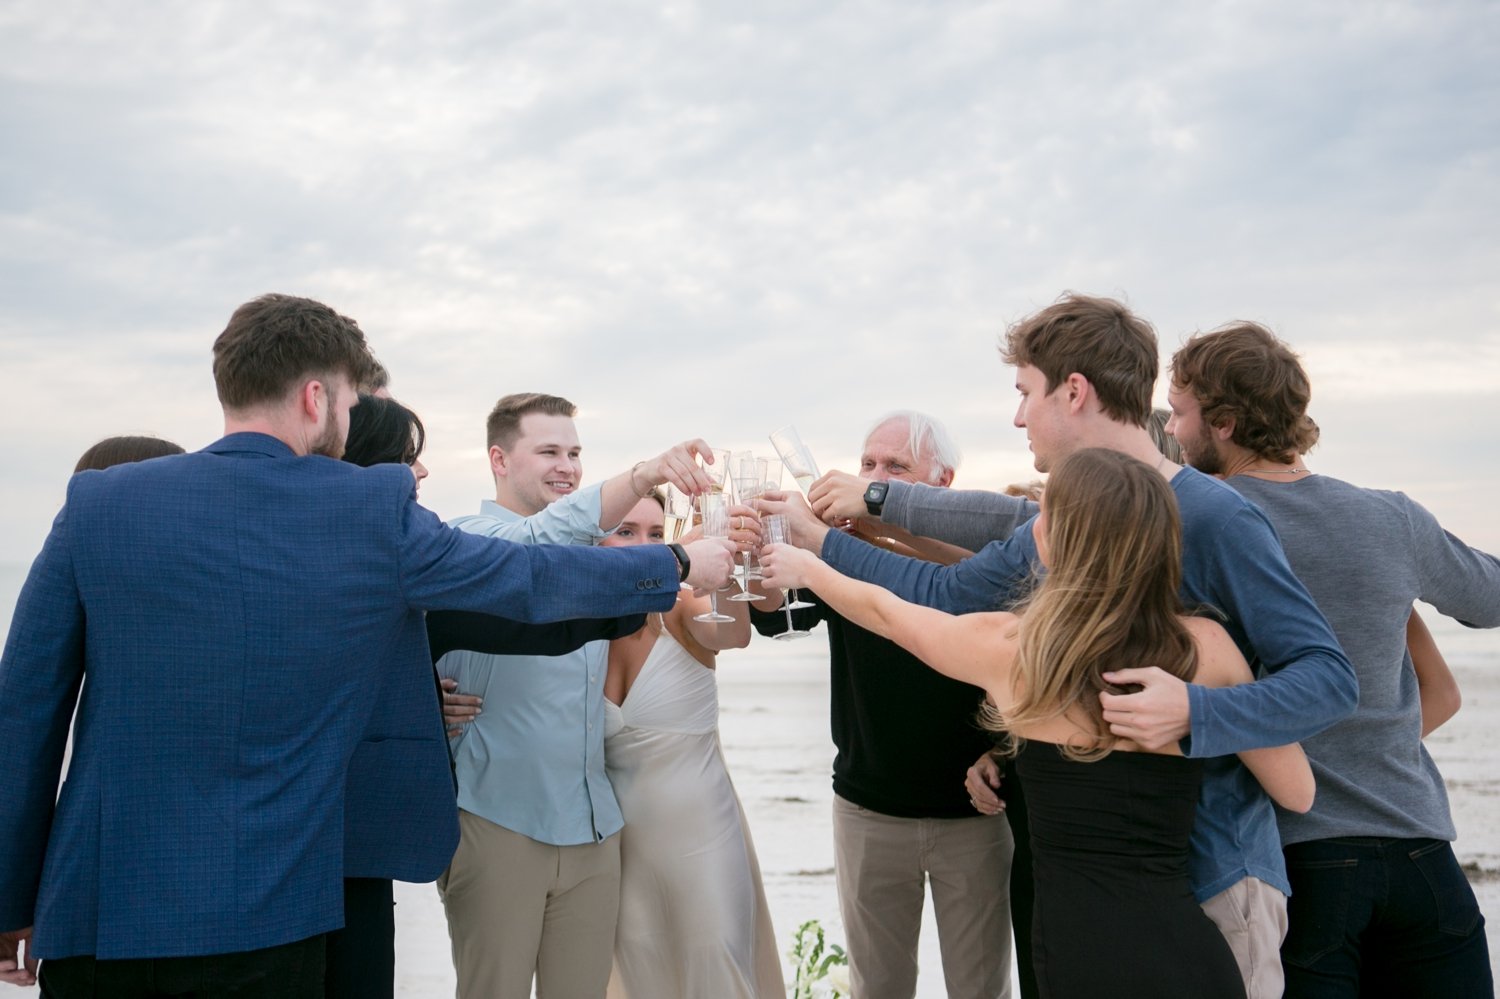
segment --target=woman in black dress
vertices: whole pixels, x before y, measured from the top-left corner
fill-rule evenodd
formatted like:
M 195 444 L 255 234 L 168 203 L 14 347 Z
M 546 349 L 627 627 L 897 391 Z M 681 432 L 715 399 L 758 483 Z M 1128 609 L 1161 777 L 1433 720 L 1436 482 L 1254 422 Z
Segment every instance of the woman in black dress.
M 1187 614 L 1179 601 L 1180 531 L 1174 494 L 1162 475 L 1142 462 L 1111 450 L 1085 449 L 1070 455 L 1052 472 L 1034 528 L 1039 554 L 1048 572 L 1021 613 L 953 615 L 906 603 L 883 589 L 848 579 L 809 554 L 779 545 L 762 554 L 767 586 L 808 587 L 851 621 L 897 642 L 945 675 L 986 689 L 985 721 L 1004 736 L 1006 751 L 1015 755 L 1028 803 L 1035 878 L 1033 945 L 1038 989 L 1048 997 L 1136 996 L 1154 999 L 1243 996 L 1243 984 L 1229 946 L 1192 897 L 1187 876 L 1188 845 L 1198 798 L 1201 763 L 1171 751 L 1155 754 L 1110 735 L 1096 695 L 1111 688 L 1100 674 L 1123 665 L 1154 666 L 1201 685 L 1224 686 L 1251 681 L 1250 668 L 1219 624 Z M 1299 812 L 1311 807 L 1314 778 L 1299 746 L 1294 745 L 1239 754 L 1276 802 Z

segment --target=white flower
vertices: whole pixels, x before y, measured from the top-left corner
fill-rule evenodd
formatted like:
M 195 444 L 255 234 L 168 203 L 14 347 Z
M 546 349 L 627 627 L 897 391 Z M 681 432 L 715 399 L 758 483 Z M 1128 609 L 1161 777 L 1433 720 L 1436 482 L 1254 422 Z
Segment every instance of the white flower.
M 848 965 L 833 965 L 827 970 L 826 979 L 831 986 L 835 989 L 840 996 L 850 996 L 850 981 Z

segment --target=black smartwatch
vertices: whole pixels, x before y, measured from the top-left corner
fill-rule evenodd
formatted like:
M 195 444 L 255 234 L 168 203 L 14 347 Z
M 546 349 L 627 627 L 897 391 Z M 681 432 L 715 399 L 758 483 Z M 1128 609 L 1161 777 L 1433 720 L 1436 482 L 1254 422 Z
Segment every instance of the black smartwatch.
M 690 559 L 683 545 L 676 543 L 672 543 L 667 546 L 678 561 L 680 570 L 680 582 L 686 581 L 690 571 Z
M 864 494 L 864 499 L 867 511 L 873 517 L 880 517 L 889 487 L 888 481 L 877 481 L 871 483 L 867 488 Z

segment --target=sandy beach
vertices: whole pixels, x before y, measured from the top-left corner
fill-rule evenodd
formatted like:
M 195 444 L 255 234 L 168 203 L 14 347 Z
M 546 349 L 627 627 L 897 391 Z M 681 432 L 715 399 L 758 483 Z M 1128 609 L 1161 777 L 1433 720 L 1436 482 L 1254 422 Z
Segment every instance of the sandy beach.
M 728 763 L 752 826 L 778 938 L 783 952 L 799 922 L 820 918 L 834 941 L 843 941 L 833 878 L 829 777 L 833 750 L 827 732 L 828 689 L 826 640 L 821 630 L 808 639 L 784 644 L 757 638 L 748 650 L 723 655 L 720 668 L 721 732 Z M 1470 875 L 1487 918 L 1492 959 L 1500 952 L 1500 725 L 1500 632 L 1471 632 L 1431 613 L 1425 614 L 1463 687 L 1464 705 L 1458 716 L 1429 739 L 1429 747 L 1445 775 L 1459 835 L 1455 848 Z M 397 884 L 398 995 L 410 999 L 437 999 L 453 995 L 454 979 L 443 912 L 432 885 Z M 944 995 L 935 928 L 928 912 L 921 943 L 919 998 L 936 999 Z M 11 569 L 0 584 L 0 626 L 6 625 L 24 570 Z M 36 996 L 36 989 L 0 989 L 0 995 Z

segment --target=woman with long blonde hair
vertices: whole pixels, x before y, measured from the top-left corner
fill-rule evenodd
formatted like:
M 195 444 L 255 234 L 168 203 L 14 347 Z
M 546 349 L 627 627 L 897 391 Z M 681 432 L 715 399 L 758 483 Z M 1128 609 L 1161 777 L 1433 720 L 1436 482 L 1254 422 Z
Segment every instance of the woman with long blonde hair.
M 1158 754 L 1112 736 L 1101 715 L 1098 692 L 1114 690 L 1101 673 L 1123 666 L 1156 666 L 1195 683 L 1221 687 L 1251 681 L 1251 670 L 1225 630 L 1210 619 L 1189 615 L 1180 602 L 1180 526 L 1172 488 L 1154 468 L 1116 451 L 1084 448 L 1061 461 L 1049 478 L 1034 530 L 1040 559 L 1048 571 L 1019 612 L 955 616 L 905 602 L 881 588 L 849 579 L 806 552 L 776 545 L 762 554 L 767 586 L 810 588 L 847 618 L 906 647 L 935 670 L 986 690 L 984 718 L 1016 756 L 1030 811 L 1036 882 L 1033 943 L 1037 982 L 1044 996 L 1243 996 L 1244 985 L 1230 948 L 1191 895 L 1187 871 L 1188 845 L 1198 798 L 1202 764 L 1171 750 Z M 1311 805 L 1314 779 L 1299 746 L 1293 745 L 1238 754 L 1270 796 L 1285 808 L 1304 812 Z

